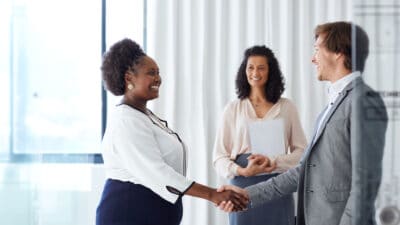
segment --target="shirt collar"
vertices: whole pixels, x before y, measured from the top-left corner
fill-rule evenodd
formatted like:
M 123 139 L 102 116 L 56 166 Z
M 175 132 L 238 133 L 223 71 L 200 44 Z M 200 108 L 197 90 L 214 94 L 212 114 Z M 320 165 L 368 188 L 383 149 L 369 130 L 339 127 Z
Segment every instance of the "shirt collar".
M 340 79 L 331 84 L 328 88 L 328 93 L 329 101 L 332 103 L 336 98 L 339 93 L 350 83 L 357 78 L 361 76 L 360 72 L 358 71 L 356 71 L 347 75 L 346 75 Z

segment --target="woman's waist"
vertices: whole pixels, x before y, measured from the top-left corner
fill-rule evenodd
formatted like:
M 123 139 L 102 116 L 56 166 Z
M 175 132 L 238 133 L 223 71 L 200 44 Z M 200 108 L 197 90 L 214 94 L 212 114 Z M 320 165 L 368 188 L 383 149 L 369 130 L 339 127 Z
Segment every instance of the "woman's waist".
M 162 201 L 166 201 L 153 191 L 149 188 L 141 184 L 134 183 L 130 181 L 125 181 L 116 179 L 108 178 L 105 183 L 105 184 L 103 192 L 103 197 L 104 199 L 113 198 L 124 198 L 128 196 L 136 196 L 135 198 L 141 199 L 139 198 L 153 199 L 157 201 L 161 200 Z M 181 197 L 177 198 L 180 202 L 181 198 Z
M 138 179 L 136 179 L 134 175 L 130 173 L 126 170 L 122 168 L 115 168 L 109 169 L 111 168 L 107 168 L 106 173 L 106 178 L 123 182 L 138 183 L 140 183 Z

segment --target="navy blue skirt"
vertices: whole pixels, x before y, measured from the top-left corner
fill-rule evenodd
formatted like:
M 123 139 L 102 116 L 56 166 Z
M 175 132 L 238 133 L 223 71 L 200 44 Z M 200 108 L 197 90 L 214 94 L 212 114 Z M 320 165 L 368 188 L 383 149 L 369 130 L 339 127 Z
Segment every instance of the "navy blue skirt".
M 295 225 L 294 200 L 291 194 L 281 198 L 265 203 L 259 207 L 253 208 L 243 212 L 231 213 L 229 215 L 229 221 L 230 225 Z M 231 184 L 238 186 L 243 188 L 257 183 L 265 181 L 280 174 L 268 174 L 266 175 L 255 176 L 249 177 L 237 176 L 230 181 Z M 251 154 L 243 154 L 238 156 L 235 162 L 242 167 L 246 167 L 248 162 L 247 157 Z
M 177 225 L 181 222 L 183 210 L 181 198 L 174 204 L 171 203 L 165 200 L 155 193 L 142 185 L 110 179 L 108 179 L 105 184 L 101 199 L 96 211 L 96 225 Z

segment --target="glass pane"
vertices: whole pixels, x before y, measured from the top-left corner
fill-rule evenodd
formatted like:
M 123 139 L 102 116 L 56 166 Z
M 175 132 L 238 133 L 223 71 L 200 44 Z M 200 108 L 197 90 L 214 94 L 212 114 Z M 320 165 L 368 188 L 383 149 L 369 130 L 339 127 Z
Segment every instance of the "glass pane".
M 0 198 L 2 202 L 7 202 L 7 206 L 0 207 L 0 224 L 5 225 L 95 225 L 95 210 L 100 198 L 105 175 L 103 168 L 99 165 L 85 164 L 5 164 L 0 163 Z
M 388 121 L 386 133 L 383 159 L 382 164 L 382 177 L 378 196 L 375 203 L 376 209 L 376 217 L 377 223 L 383 225 L 400 224 L 400 200 L 399 196 L 400 182 L 400 163 L 399 165 L 400 155 L 398 149 L 400 142 L 400 80 L 399 76 L 400 54 L 400 8 L 397 1 L 389 0 L 382 0 L 378 1 L 370 0 L 356 0 L 354 6 L 354 20 L 363 27 L 369 35 L 370 45 L 370 52 L 364 74 L 365 81 L 372 87 L 379 92 L 385 104 L 388 117 Z M 357 199 L 360 205 L 368 201 L 369 195 L 364 199 Z M 371 117 L 366 119 L 379 121 L 379 117 Z M 369 182 L 363 187 L 368 187 Z M 368 178 L 373 182 L 373 178 Z M 366 215 L 357 215 L 361 217 Z
M 7 207 L 0 207 L 0 224 L 80 225 L 95 224 L 95 210 L 100 197 L 105 177 L 103 164 L 73 163 L 44 163 L 40 160 L 44 153 L 91 153 L 100 152 L 101 128 L 101 78 L 100 74 L 101 54 L 101 44 L 102 1 L 94 0 L 0 0 L 0 105 L 0 152 L 9 153 L 10 149 L 17 153 L 39 154 L 27 159 L 34 159 L 34 163 L 23 163 L 3 162 L 0 157 L 0 202 L 8 202 Z M 126 4 L 122 6 L 109 6 L 121 19 L 107 25 L 120 27 L 116 29 L 109 29 L 108 32 L 123 31 L 128 32 L 133 27 L 142 26 L 143 10 L 142 4 L 138 7 L 124 1 L 107 1 L 114 4 Z M 57 160 L 67 158 L 69 154 L 49 154 L 50 158 L 56 156 Z M 127 15 L 124 20 L 118 13 Z M 139 16 L 139 21 L 132 15 Z
M 0 104 L 2 109 L 0 111 L 0 155 L 2 155 L 9 152 L 9 126 L 10 116 L 9 118 L 10 106 L 9 97 L 10 91 L 9 87 L 10 61 L 9 57 L 10 51 L 10 35 L 8 35 L 10 28 L 10 19 L 11 9 L 9 1 L 0 1 L 0 59 Z
M 14 153 L 88 153 L 99 152 L 99 142 L 101 135 L 101 84 L 99 67 L 101 50 L 101 1 L 95 0 L 87 0 L 83 1 L 75 0 L 62 1 L 46 0 L 37 0 L 33 1 L 13 1 L 10 5 L 10 27 L 8 35 L 11 41 L 10 54 L 11 109 L 12 145 Z

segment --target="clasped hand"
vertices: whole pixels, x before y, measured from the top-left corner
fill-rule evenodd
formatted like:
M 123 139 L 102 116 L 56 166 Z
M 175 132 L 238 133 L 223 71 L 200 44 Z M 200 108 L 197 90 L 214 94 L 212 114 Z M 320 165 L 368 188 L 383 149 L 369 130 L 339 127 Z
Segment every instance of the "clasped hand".
M 246 210 L 249 200 L 249 196 L 246 190 L 236 186 L 230 185 L 224 185 L 217 189 L 217 192 L 229 194 L 235 196 L 239 195 L 243 197 L 238 198 L 236 197 L 232 199 L 228 199 L 220 201 L 216 205 L 222 210 L 226 212 L 234 212 Z M 253 176 L 261 173 L 265 173 L 272 172 L 276 167 L 275 161 L 271 161 L 268 157 L 260 154 L 253 154 L 248 157 L 248 163 L 245 168 L 239 167 L 239 175 L 246 176 Z M 242 199 L 246 200 L 245 205 L 243 205 Z
M 234 212 L 246 210 L 249 203 L 249 196 L 246 190 L 235 186 L 229 185 L 224 185 L 217 189 L 216 193 L 213 193 L 213 196 L 211 198 L 217 207 L 226 212 Z M 253 154 L 248 157 L 248 163 L 245 168 L 239 167 L 238 171 L 239 175 L 246 176 L 253 176 L 259 174 L 273 171 L 276 167 L 275 162 L 270 160 L 269 158 L 263 155 L 259 154 Z
M 229 192 L 227 191 L 232 191 L 242 196 L 246 199 L 246 207 L 242 207 L 236 203 L 230 200 L 226 200 L 222 201 L 217 205 L 219 208 L 220 209 L 226 212 L 234 212 L 247 210 L 247 206 L 249 203 L 249 196 L 246 190 L 236 186 L 230 185 L 224 185 L 217 189 L 217 192 L 222 193 Z
M 229 188 L 224 188 L 224 186 L 223 186 L 219 188 L 219 189 L 212 193 L 211 200 L 216 206 L 221 207 L 221 205 L 225 206 L 228 202 L 229 203 L 227 207 L 231 211 L 229 212 L 236 211 L 242 211 L 247 209 L 247 206 L 249 202 L 249 199 L 247 193 L 233 189 Z
M 245 168 L 239 167 L 238 170 L 238 174 L 244 176 L 248 177 L 249 176 L 253 176 L 261 173 L 265 173 L 272 172 L 276 167 L 275 161 L 270 160 L 268 157 L 260 154 L 252 154 L 246 159 L 248 159 L 248 163 L 246 167 Z

